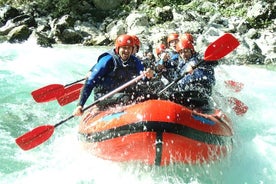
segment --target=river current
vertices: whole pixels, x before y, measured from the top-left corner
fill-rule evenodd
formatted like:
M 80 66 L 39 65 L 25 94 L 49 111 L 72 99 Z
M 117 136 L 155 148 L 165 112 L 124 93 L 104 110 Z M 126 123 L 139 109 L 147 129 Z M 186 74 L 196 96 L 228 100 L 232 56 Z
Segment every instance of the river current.
M 58 127 L 48 141 L 29 151 L 23 151 L 15 143 L 16 138 L 36 127 L 47 124 L 53 125 L 70 115 L 76 106 L 75 102 L 61 108 L 56 101 L 40 104 L 35 102 L 30 93 L 34 90 L 49 84 L 67 84 L 82 78 L 95 63 L 98 57 L 106 48 L 95 47 L 71 46 L 57 45 L 52 48 L 42 48 L 29 42 L 21 44 L 12 44 L 4 43 L 0 44 L 0 139 L 0 183 L 5 184 L 43 183 L 92 184 L 112 183 L 129 184 L 182 184 L 186 183 L 197 184 L 276 184 L 276 125 L 275 121 L 276 97 L 276 71 L 255 66 L 237 66 L 220 64 L 216 69 L 217 86 L 216 90 L 227 96 L 232 96 L 240 100 L 250 108 L 243 116 L 238 116 L 233 113 L 229 112 L 234 125 L 234 146 L 232 152 L 218 161 L 201 165 L 186 165 L 182 164 L 163 167 L 153 167 L 130 163 L 116 163 L 95 157 L 82 150 L 77 139 L 77 126 L 80 119 L 75 118 Z M 234 92 L 224 86 L 224 80 L 234 80 L 244 84 L 244 88 L 239 92 Z M 87 104 L 92 103 L 89 99 Z

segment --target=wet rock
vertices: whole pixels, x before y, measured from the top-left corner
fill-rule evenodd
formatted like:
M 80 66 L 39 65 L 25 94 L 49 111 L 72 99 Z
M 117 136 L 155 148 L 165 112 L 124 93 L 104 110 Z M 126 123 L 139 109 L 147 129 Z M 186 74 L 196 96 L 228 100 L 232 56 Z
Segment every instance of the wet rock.
M 16 27 L 11 30 L 8 35 L 8 41 L 11 43 L 19 43 L 27 40 L 29 37 L 32 31 L 25 25 L 21 25 L 21 26 Z

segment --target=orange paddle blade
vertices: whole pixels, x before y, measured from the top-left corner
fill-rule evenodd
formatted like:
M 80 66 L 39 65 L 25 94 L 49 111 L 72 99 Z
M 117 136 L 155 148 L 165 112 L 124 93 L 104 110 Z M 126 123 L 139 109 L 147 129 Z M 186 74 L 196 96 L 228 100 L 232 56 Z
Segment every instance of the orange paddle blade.
M 204 54 L 204 60 L 218 60 L 225 56 L 229 53 L 233 51 L 236 47 L 238 47 L 240 43 L 239 42 L 232 34 L 228 33 L 226 33 L 208 46 Z
M 24 150 L 28 150 L 33 148 L 41 144 L 50 138 L 51 135 L 53 134 L 54 130 L 55 127 L 51 125 L 45 125 L 38 127 L 22 135 L 15 140 L 18 146 L 22 148 Z
M 46 102 L 48 102 L 54 100 L 58 97 L 63 95 L 64 93 L 64 86 L 60 84 L 52 84 L 38 89 L 32 92 L 31 94 L 34 100 L 39 103 Z
M 83 86 L 83 84 L 77 84 L 73 85 L 67 88 L 65 88 L 65 94 L 57 99 L 57 100 L 59 104 L 59 105 L 63 106 L 68 104 L 78 99 L 80 95 L 80 92 Z

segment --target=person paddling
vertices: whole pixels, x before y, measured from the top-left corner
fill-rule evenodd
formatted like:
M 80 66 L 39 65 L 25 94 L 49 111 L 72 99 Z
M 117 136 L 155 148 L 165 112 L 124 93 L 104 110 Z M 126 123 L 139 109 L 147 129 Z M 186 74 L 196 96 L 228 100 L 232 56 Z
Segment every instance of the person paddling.
M 177 87 L 172 91 L 170 99 L 193 109 L 196 108 L 209 109 L 209 98 L 211 95 L 213 86 L 215 85 L 215 75 L 214 68 L 218 63 L 217 61 L 211 62 L 204 62 L 200 64 L 201 60 L 199 58 L 199 54 L 195 50 L 193 45 L 191 41 L 183 37 L 176 46 L 176 50 L 179 54 L 180 58 L 177 74 L 179 76 L 185 76 L 177 83 Z M 198 63 L 199 66 L 193 69 Z
M 73 116 L 79 116 L 83 114 L 83 108 L 93 89 L 94 89 L 94 100 L 96 100 L 102 96 L 130 80 L 136 76 L 140 75 L 143 71 L 147 78 L 153 78 L 153 70 L 148 69 L 144 72 L 144 67 L 139 59 L 133 55 L 132 55 L 134 47 L 134 40 L 132 36 L 125 34 L 118 36 L 115 42 L 115 48 L 104 53 L 99 56 L 98 61 L 92 68 L 86 80 L 80 96 L 79 101 L 76 108 L 73 112 Z M 135 87 L 129 87 L 122 92 L 128 95 L 133 95 L 127 97 L 127 101 L 130 98 L 134 99 L 138 97 L 139 93 L 135 91 Z M 123 98 L 119 96 L 114 95 L 113 97 L 119 99 L 123 100 Z

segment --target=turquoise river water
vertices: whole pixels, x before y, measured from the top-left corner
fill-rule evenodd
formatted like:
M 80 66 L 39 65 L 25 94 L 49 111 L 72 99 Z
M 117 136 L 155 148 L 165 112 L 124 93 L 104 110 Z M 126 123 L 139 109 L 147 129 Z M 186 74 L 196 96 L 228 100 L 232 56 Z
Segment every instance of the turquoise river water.
M 242 116 L 238 116 L 231 112 L 229 113 L 234 125 L 234 148 L 226 157 L 211 163 L 199 165 L 186 165 L 182 164 L 172 165 L 166 167 L 148 166 L 130 163 L 116 163 L 94 157 L 81 149 L 77 137 L 77 126 L 80 119 L 75 118 L 58 127 L 48 141 L 29 151 L 23 151 L 15 143 L 16 138 L 36 127 L 47 124 L 53 125 L 70 115 L 77 103 L 75 102 L 61 108 L 56 101 L 40 104 L 36 103 L 31 96 L 31 91 L 49 84 L 67 84 L 82 78 L 95 62 L 99 54 L 105 50 L 104 48 L 73 46 L 64 46 L 60 45 L 53 48 L 42 48 L 28 42 L 21 44 L 10 44 L 4 43 L 0 44 L 0 151 L 0 184 L 58 183 L 75 184 L 101 184 L 105 183 L 134 184 L 182 184 L 186 183 L 193 184 L 276 184 L 276 124 L 275 120 L 276 98 L 276 71 L 254 66 L 228 66 L 221 64 L 216 68 L 217 90 L 226 95 L 236 97 L 249 107 L 248 112 Z M 234 92 L 224 87 L 223 82 L 229 79 L 244 83 L 244 88 L 239 92 Z

